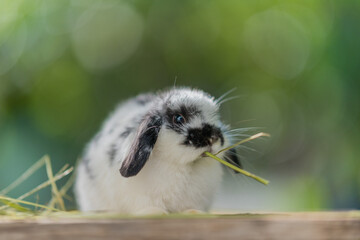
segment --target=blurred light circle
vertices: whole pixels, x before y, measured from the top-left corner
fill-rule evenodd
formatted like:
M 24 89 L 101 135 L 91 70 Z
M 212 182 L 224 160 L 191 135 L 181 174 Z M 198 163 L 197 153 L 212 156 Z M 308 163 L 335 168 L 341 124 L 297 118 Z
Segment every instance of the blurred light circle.
M 63 35 L 50 35 L 45 32 L 44 29 L 34 28 L 30 28 L 31 34 L 28 39 L 26 45 L 24 53 L 21 58 L 22 62 L 27 68 L 29 72 L 33 72 L 35 73 L 44 69 L 61 57 L 64 53 L 69 45 L 68 39 Z
M 19 13 L 19 9 L 23 1 L 24 0 L 1 0 L 0 3 L 0 36 L 4 31 L 4 30 L 8 28 L 11 23 L 12 23 L 17 20 L 17 19 L 21 14 Z
M 344 78 L 334 66 L 326 64 L 321 65 L 307 80 L 307 87 L 306 96 L 308 111 L 307 117 L 316 131 L 322 131 L 323 134 L 327 135 L 329 131 L 334 132 L 334 129 L 341 124 L 344 119 L 346 119 L 347 114 L 345 113 L 346 105 L 345 103 L 346 99 L 346 93 L 347 87 L 344 81 Z M 321 129 L 317 127 L 321 125 Z
M 264 70 L 273 75 L 282 79 L 290 79 L 299 75 L 304 69 L 310 54 L 310 45 L 308 37 L 301 23 L 295 18 L 284 12 L 272 9 L 254 15 L 245 23 L 244 34 L 244 39 L 245 45 L 254 61 Z
M 218 6 L 211 2 L 203 5 L 193 2 L 184 3 L 180 1 L 176 2 L 166 1 L 154 1 L 147 15 L 147 32 L 153 41 L 152 41 L 158 48 L 165 60 L 166 64 L 171 70 L 184 75 L 195 75 L 203 65 L 213 64 L 210 68 L 218 64 L 219 59 L 217 50 L 219 45 L 219 41 L 221 30 L 221 17 L 218 12 Z M 194 63 L 198 67 L 194 69 Z
M 276 129 L 281 130 L 283 126 L 282 112 L 278 102 L 270 93 L 264 92 L 252 95 L 246 98 L 242 107 L 243 108 L 241 113 L 237 113 L 240 115 L 239 118 L 242 116 L 246 116 L 246 118 L 253 119 L 257 121 L 255 122 L 258 126 L 265 127 L 272 130 Z
M 81 128 L 87 122 L 89 117 L 91 114 L 91 90 L 85 74 L 84 72 L 79 70 L 78 66 L 70 62 L 57 62 L 56 64 L 42 72 L 37 78 L 36 76 L 33 92 L 30 101 L 30 112 L 33 117 L 38 128 L 48 135 L 73 137 L 78 135 Z
M 74 50 L 77 57 L 84 67 L 90 70 L 102 70 L 114 67 L 126 61 L 136 50 L 140 42 L 143 30 L 143 22 L 141 16 L 130 6 L 124 3 L 115 3 L 113 4 L 106 4 L 98 5 L 85 11 L 77 21 L 72 32 L 72 41 Z
M 221 16 L 219 16 L 217 9 L 218 6 L 211 2 L 205 5 L 197 6 L 197 4 L 189 4 L 190 6 L 184 5 L 183 3 L 179 2 L 175 4 L 171 2 L 158 2 L 155 2 L 150 9 L 147 20 L 147 27 L 152 30 L 148 31 L 154 39 L 162 45 L 170 42 L 179 47 L 184 44 L 194 45 L 192 50 L 203 50 L 200 48 L 212 48 L 219 36 L 221 28 L 220 22 Z M 189 14 L 190 11 L 193 14 Z
M 310 69 L 316 65 L 321 60 L 323 56 L 323 52 L 327 46 L 326 42 L 328 39 L 329 32 L 333 24 L 334 13 L 331 6 L 325 7 L 320 7 L 322 4 L 317 1 L 313 1 L 308 6 L 307 4 L 301 5 L 303 4 L 289 3 L 289 2 L 280 4 L 276 9 L 281 9 L 282 12 L 285 12 L 300 22 L 303 29 L 307 34 L 310 44 L 311 51 L 310 56 L 307 63 L 306 69 Z
M 26 43 L 27 37 L 27 27 L 24 23 L 11 29 L 5 34 L 0 34 L 0 75 L 2 75 L 12 68 L 15 65 L 22 54 Z
M 69 29 L 68 17 L 70 13 L 71 10 L 70 5 L 71 4 L 70 0 L 63 0 L 59 1 L 43 1 L 40 6 L 40 10 L 44 26 L 44 28 L 48 33 L 57 35 L 59 34 L 63 34 L 68 33 Z

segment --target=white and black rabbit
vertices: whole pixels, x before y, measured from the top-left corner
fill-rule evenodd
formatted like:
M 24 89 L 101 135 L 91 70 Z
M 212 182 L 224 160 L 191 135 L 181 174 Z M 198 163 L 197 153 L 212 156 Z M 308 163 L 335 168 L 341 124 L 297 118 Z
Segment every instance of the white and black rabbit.
M 203 91 L 187 88 L 174 88 L 160 93 L 140 95 L 121 104 L 117 108 L 106 121 L 101 130 L 88 145 L 78 168 L 75 189 L 78 204 L 80 211 L 114 211 L 126 214 L 153 214 L 182 212 L 192 209 L 203 211 L 207 211 L 221 182 L 222 176 L 222 166 L 216 161 L 202 155 L 206 151 L 215 153 L 221 149 L 230 146 L 231 142 L 225 131 L 229 129 L 220 121 L 219 112 L 219 102 Z M 218 155 L 240 165 L 234 151 L 229 151 Z

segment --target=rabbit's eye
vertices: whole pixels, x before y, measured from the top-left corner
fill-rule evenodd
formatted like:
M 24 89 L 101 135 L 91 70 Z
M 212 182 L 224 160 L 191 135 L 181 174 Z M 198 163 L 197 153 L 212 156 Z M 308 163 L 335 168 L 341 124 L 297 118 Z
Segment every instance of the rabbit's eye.
M 173 116 L 173 123 L 176 124 L 180 125 L 186 123 L 186 119 L 180 114 L 177 114 Z

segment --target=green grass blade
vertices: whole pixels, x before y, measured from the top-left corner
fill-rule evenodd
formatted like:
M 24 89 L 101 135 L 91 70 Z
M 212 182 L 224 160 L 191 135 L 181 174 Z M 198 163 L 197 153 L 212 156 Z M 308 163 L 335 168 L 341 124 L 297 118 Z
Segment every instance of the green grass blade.
M 258 181 L 266 185 L 270 182 L 269 181 L 255 175 L 249 172 L 235 166 L 220 158 L 215 155 L 212 154 L 208 152 L 205 152 L 204 154 L 216 160 L 232 169 L 241 173 Z
M 270 137 L 270 135 L 266 133 L 261 132 L 259 133 L 258 133 L 245 139 L 238 142 L 228 147 L 221 150 L 215 154 L 213 155 L 218 155 L 219 153 L 224 152 L 233 148 L 244 143 L 252 140 L 263 136 Z
M 52 184 L 50 180 L 47 180 L 47 181 L 39 185 L 30 191 L 24 194 L 17 198 L 19 200 L 23 200 L 23 199 L 28 197 L 39 191 L 44 188 Z M 73 171 L 73 167 L 71 167 L 63 172 L 60 170 L 54 177 L 54 181 L 57 181 L 61 179 L 69 174 Z M 7 208 L 9 206 L 2 206 L 1 205 L 0 210 L 3 210 Z M 67 166 L 67 165 L 62 168 L 62 169 Z
M 35 163 L 18 178 L 8 186 L 4 189 L 0 191 L 0 195 L 5 195 L 15 188 L 28 178 L 41 167 L 45 164 L 45 157 L 43 157 Z
M 51 163 L 50 158 L 47 156 L 46 155 L 45 162 L 47 175 L 51 184 L 52 188 L 53 198 L 55 198 L 60 207 L 60 209 L 64 211 L 65 209 L 65 205 L 62 197 L 57 187 L 56 182 L 54 179 Z
M 51 208 L 44 205 L 39 204 L 26 201 L 22 200 L 20 200 L 8 197 L 2 196 L 0 196 L 0 200 L 6 200 L 12 202 L 18 203 L 19 205 L 19 203 L 27 205 L 41 208 L 50 210 L 59 212 L 60 210 L 55 208 Z
M 21 212 L 28 212 L 33 213 L 35 212 L 28 208 L 26 208 L 16 203 L 9 201 L 10 200 L 1 199 L 0 201 L 3 202 L 6 206 L 14 209 Z
M 47 181 L 39 185 L 30 191 L 22 195 L 18 198 L 17 199 L 21 200 L 31 195 L 48 186 L 51 185 L 51 181 L 49 180 L 47 180 Z M 73 166 L 65 171 L 54 176 L 54 181 L 57 181 L 61 179 L 69 174 L 73 171 Z
M 66 198 L 67 196 L 66 194 L 69 189 L 70 189 L 73 184 L 75 180 L 75 174 L 72 174 L 69 178 L 67 182 L 65 184 L 60 190 L 60 193 L 62 197 Z M 54 207 L 55 203 L 55 199 L 53 198 L 52 198 L 48 205 L 50 207 Z

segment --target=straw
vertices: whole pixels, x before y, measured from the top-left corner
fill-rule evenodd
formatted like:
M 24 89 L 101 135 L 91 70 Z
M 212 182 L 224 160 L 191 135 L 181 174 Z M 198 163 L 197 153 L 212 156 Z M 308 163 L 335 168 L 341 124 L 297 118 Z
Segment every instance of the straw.
M 214 154 L 211 153 L 206 151 L 207 152 L 204 152 L 205 155 L 214 159 L 218 161 L 222 164 L 244 175 L 252 178 L 256 180 L 265 185 L 269 184 L 269 181 L 253 174 L 234 165 L 216 156 L 217 155 L 221 153 L 229 150 L 239 145 L 257 138 L 262 137 L 264 136 L 269 137 L 270 135 L 266 133 L 260 132 L 236 143 L 228 147 L 221 150 Z

